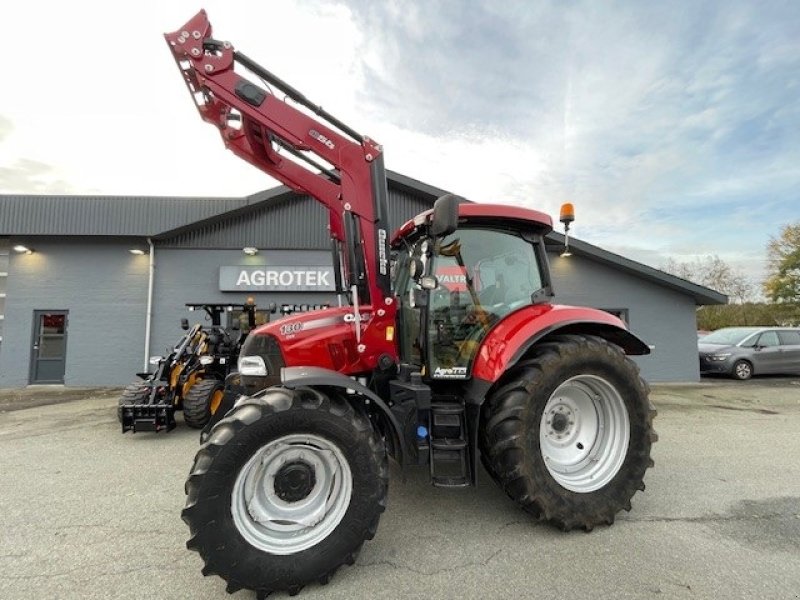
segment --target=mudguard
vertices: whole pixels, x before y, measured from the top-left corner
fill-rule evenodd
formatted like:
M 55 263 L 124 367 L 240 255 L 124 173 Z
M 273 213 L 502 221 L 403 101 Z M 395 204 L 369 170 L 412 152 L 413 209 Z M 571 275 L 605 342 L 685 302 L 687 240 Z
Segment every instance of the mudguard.
M 602 337 L 619 346 L 629 355 L 643 355 L 651 353 L 649 346 L 628 330 L 620 319 L 602 310 L 589 308 L 544 304 L 538 304 L 521 309 L 507 316 L 491 330 L 483 341 L 473 364 L 472 373 L 473 378 L 494 383 L 511 367 L 518 362 L 531 347 L 546 336 L 555 333 L 581 333 Z
M 324 386 L 339 388 L 345 392 L 351 390 L 355 393 L 347 396 L 361 397 L 364 401 L 375 405 L 388 426 L 385 434 L 391 434 L 394 447 L 397 455 L 394 457 L 402 467 L 407 450 L 402 427 L 386 403 L 374 392 L 356 380 L 339 372 L 319 367 L 282 367 L 281 372 L 281 384 L 288 388 Z

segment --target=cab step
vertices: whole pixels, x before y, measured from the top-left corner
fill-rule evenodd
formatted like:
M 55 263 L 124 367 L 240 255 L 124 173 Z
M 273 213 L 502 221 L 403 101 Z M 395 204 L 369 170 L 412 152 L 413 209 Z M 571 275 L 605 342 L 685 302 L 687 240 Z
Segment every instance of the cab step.
M 430 472 L 433 485 L 439 487 L 465 487 L 470 485 L 469 471 L 468 448 L 463 405 L 455 403 L 435 403 L 431 405 L 429 426 L 430 438 Z

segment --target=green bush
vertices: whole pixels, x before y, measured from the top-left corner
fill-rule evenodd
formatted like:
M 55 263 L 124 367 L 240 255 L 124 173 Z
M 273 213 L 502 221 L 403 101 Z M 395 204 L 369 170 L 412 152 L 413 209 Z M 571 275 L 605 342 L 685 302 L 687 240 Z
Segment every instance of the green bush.
M 697 329 L 712 331 L 723 327 L 742 326 L 800 326 L 800 304 L 796 303 L 744 303 L 738 304 L 703 306 L 697 309 Z

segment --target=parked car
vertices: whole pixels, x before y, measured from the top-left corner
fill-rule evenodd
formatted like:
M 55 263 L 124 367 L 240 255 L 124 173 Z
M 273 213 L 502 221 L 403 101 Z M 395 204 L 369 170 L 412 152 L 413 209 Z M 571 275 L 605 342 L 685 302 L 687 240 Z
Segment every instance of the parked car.
M 725 374 L 737 379 L 746 380 L 754 375 L 769 374 L 789 374 L 800 373 L 800 328 L 780 327 L 731 327 L 717 330 L 698 340 L 700 370 L 701 374 Z

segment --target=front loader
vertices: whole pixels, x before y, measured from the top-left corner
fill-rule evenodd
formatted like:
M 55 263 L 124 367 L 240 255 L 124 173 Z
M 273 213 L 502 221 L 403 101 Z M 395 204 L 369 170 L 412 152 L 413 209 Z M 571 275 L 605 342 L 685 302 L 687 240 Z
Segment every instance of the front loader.
M 187 546 L 201 555 L 204 575 L 215 574 L 227 581 L 227 590 L 254 589 L 260 599 L 276 589 L 294 594 L 310 582 L 327 583 L 341 564 L 352 564 L 364 542 L 374 536 L 387 500 L 389 456 L 404 469 L 426 468 L 432 484 L 444 488 L 472 487 L 480 475 L 479 459 L 489 476 L 531 516 L 567 531 L 611 524 L 643 484 L 655 435 L 647 387 L 630 357 L 650 351 L 618 318 L 599 310 L 555 304 L 543 237 L 553 228 L 550 216 L 531 209 L 468 202 L 449 194 L 390 235 L 387 219 L 387 188 L 382 146 L 338 120 L 226 42 L 215 39 L 204 10 L 178 30 L 164 35 L 202 119 L 216 126 L 229 150 L 300 193 L 310 195 L 327 208 L 340 306 L 294 315 L 254 330 L 245 341 L 239 356 L 239 394 L 204 438 L 186 482 L 187 501 L 182 516 L 192 533 Z

